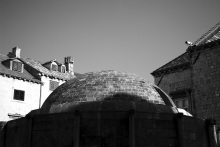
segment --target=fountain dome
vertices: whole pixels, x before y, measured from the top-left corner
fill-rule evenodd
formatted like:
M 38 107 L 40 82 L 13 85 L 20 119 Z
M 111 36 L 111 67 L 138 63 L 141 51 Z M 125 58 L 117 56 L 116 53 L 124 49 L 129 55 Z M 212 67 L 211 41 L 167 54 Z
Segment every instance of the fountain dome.
M 111 70 L 104 70 L 106 71 L 92 72 L 86 73 L 79 76 L 68 81 L 57 88 L 56 90 L 51 93 L 44 103 L 40 111 L 41 114 L 55 113 L 70 112 L 75 110 L 86 111 L 126 111 L 132 109 L 138 111 L 166 113 L 177 113 L 177 109 L 175 105 L 169 96 L 162 91 L 161 89 L 147 81 L 143 78 L 135 74 L 128 73 Z

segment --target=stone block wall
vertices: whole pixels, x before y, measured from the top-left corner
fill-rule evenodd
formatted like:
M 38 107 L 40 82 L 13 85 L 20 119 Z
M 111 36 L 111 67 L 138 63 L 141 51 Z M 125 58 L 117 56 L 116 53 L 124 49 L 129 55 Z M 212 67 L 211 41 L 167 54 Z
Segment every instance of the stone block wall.
M 206 128 L 209 127 L 205 121 L 197 118 L 177 114 L 167 113 L 150 113 L 146 111 L 132 113 L 131 111 L 99 111 L 81 111 L 77 113 L 67 113 L 39 115 L 24 118 L 8 122 L 2 130 L 0 130 L 0 146 L 8 147 L 23 146 L 45 147 L 49 146 L 64 147 L 68 147 L 72 146 L 77 147 L 95 147 L 99 146 L 106 147 L 110 146 L 121 147 L 135 146 L 142 147 L 150 146 L 155 147 L 167 146 L 172 147 L 180 146 L 187 147 L 207 147 L 215 143 L 207 137 L 211 137 Z
M 217 43 L 210 43 L 206 45 L 192 49 L 191 53 L 192 57 L 191 56 L 192 67 L 193 91 L 193 96 L 196 103 L 196 113 L 198 117 L 207 118 L 212 118 L 216 119 L 218 124 L 220 124 L 220 45 L 217 41 Z
M 207 118 L 212 118 L 217 120 L 217 125 L 220 125 L 220 41 L 218 40 L 198 46 L 193 46 L 188 48 L 186 52 L 189 52 L 190 58 L 190 65 L 189 69 L 187 69 L 180 71 L 176 71 L 172 73 L 168 73 L 161 76 L 155 78 L 155 84 L 157 85 L 167 93 L 169 94 L 176 91 L 180 91 L 185 89 L 189 89 L 190 93 L 186 96 L 189 98 L 191 105 L 191 113 L 195 116 L 206 119 Z
M 188 89 L 191 88 L 191 78 L 190 69 L 185 69 L 187 70 L 183 70 L 175 72 L 168 74 L 155 78 L 155 84 L 159 86 L 162 89 L 168 94 L 170 94 L 170 93 L 184 89 Z

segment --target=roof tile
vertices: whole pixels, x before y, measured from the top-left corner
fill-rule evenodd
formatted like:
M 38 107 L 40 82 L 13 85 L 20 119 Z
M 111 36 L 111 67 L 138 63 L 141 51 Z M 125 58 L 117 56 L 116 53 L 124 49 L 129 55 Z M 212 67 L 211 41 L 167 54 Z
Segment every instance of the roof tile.
M 196 41 L 192 44 L 193 46 L 196 45 L 196 46 L 207 43 L 213 41 L 220 39 L 220 22 L 218 23 L 207 32 L 204 34 Z
M 30 66 L 34 68 L 39 71 L 39 72 L 48 76 L 51 76 L 52 77 L 61 79 L 66 80 L 70 79 L 75 77 L 76 76 L 69 74 L 71 73 L 65 72 L 67 73 L 62 73 L 58 71 L 55 71 L 49 70 L 43 66 L 42 65 L 40 62 L 29 58 L 22 58 L 22 60 Z
M 182 54 L 176 58 L 166 64 L 152 72 L 152 74 L 163 71 L 169 69 L 173 68 L 174 67 L 180 66 L 181 65 L 186 64 L 190 62 L 190 60 L 188 52 L 186 52 Z

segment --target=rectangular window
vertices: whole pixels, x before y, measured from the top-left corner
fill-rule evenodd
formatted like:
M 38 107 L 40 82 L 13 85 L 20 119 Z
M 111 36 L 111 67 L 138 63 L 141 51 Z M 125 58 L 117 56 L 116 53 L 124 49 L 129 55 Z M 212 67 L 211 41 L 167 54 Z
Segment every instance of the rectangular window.
M 187 110 L 189 109 L 188 99 L 186 98 L 177 98 L 179 99 L 175 99 L 175 101 L 174 101 L 177 107 L 180 108 Z
M 14 98 L 13 99 L 15 100 L 24 101 L 25 93 L 25 91 L 19 90 L 14 89 Z
M 13 61 L 12 64 L 12 70 L 20 72 L 22 72 L 22 63 L 21 62 Z
M 49 89 L 52 91 L 56 89 L 59 85 L 59 82 L 51 80 L 50 81 L 50 85 Z
M 183 89 L 179 91 L 174 91 L 169 94 L 173 97 L 172 98 L 176 105 L 176 107 L 184 109 L 187 111 L 191 112 L 192 111 L 191 108 L 190 99 L 190 95 L 191 89 Z

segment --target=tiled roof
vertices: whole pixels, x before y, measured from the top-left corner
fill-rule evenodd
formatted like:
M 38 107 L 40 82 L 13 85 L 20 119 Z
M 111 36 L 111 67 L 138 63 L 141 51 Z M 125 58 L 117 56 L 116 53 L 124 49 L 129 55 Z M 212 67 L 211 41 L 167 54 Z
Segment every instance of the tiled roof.
M 219 40 L 220 38 L 220 31 L 217 32 L 219 33 L 216 33 L 213 37 L 208 40 L 207 41 L 207 42 L 211 42 L 217 40 Z
M 207 43 L 213 41 L 220 39 L 220 22 L 218 23 L 212 28 L 198 39 L 198 40 L 193 43 L 192 45 L 196 45 L 196 46 Z
M 0 54 L 0 73 L 1 75 L 15 78 L 29 81 L 39 83 L 41 83 L 41 81 L 37 79 L 33 76 L 27 71 L 25 70 L 27 69 L 23 69 L 23 73 L 17 71 L 11 70 L 6 67 L 2 64 L 2 62 L 9 59 L 8 56 Z
M 60 79 L 67 80 L 68 80 L 75 77 L 76 76 L 72 75 L 71 74 L 67 72 L 68 73 L 62 73 L 58 71 L 55 71 L 49 70 L 43 66 L 42 65 L 40 62 L 29 58 L 22 58 L 22 60 L 30 66 L 37 70 L 41 73 L 48 76 Z
M 190 60 L 188 52 L 186 52 L 184 53 L 171 61 L 161 67 L 157 69 L 150 74 L 154 75 L 156 73 L 166 70 L 170 69 L 183 65 L 187 64 L 191 61 Z

